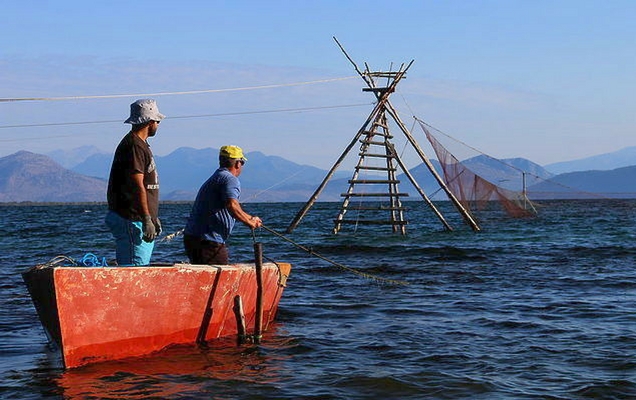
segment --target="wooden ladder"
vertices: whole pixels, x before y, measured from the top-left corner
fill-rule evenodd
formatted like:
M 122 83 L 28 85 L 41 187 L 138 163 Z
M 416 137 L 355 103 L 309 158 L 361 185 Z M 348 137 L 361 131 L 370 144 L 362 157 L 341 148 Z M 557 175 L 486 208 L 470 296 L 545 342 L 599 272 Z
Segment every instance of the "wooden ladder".
M 343 201 L 340 211 L 334 222 L 333 234 L 339 233 L 343 225 L 390 225 L 394 233 L 406 234 L 406 226 L 408 222 L 404 217 L 405 208 L 402 204 L 401 198 L 409 195 L 405 193 L 401 193 L 398 186 L 400 182 L 396 174 L 397 169 L 396 164 L 397 155 L 391 142 L 393 137 L 390 133 L 385 112 L 379 111 L 369 129 L 363 131 L 359 138 L 360 146 L 359 158 L 346 192 L 341 194 Z M 356 214 L 352 217 L 345 218 L 349 212 Z
M 372 111 L 306 203 L 297 213 L 285 231 L 291 234 L 316 201 L 337 169 L 355 146 L 361 143 L 358 163 L 355 168 L 347 191 L 340 196 L 344 198 L 338 217 L 334 220 L 333 233 L 338 233 L 344 224 L 367 225 L 391 225 L 394 232 L 405 234 L 407 222 L 404 218 L 404 208 L 400 199 L 408 194 L 399 192 L 396 171 L 398 167 L 448 231 L 452 229 L 441 213 L 418 184 L 412 174 L 396 152 L 392 143 L 387 120 L 391 120 L 398 132 L 402 132 L 419 157 L 441 188 L 469 225 L 476 231 L 481 230 L 477 223 L 452 192 L 403 122 L 388 98 L 394 92 L 399 81 L 403 78 L 415 60 L 401 65 L 397 71 L 371 71 L 366 63 L 363 72 L 346 52 L 334 36 L 335 41 L 367 86 L 361 90 L 374 94 L 377 101 Z M 373 185 L 383 187 L 383 192 L 375 192 L 360 190 L 365 184 L 367 188 Z M 346 213 L 355 211 L 357 215 L 352 218 L 345 218 Z M 370 160 L 384 161 L 383 165 L 372 165 Z M 361 176 L 366 172 L 375 172 L 376 176 L 370 177 Z M 369 199 L 381 200 L 371 206 Z M 380 218 L 380 213 L 388 213 L 388 218 Z M 385 85 L 378 85 L 379 80 L 385 81 Z M 380 203 L 383 198 L 389 200 L 384 204 Z M 368 217 L 367 212 L 376 213 Z M 381 174 L 386 172 L 386 178 Z

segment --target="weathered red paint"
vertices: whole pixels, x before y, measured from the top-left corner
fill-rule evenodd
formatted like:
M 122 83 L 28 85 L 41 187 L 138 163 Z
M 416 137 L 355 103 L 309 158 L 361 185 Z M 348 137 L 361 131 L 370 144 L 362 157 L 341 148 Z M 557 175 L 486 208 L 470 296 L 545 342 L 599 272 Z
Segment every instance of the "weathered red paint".
M 60 348 L 64 366 L 71 368 L 95 362 L 149 354 L 173 344 L 183 344 L 237 334 L 236 319 L 232 309 L 234 296 L 241 295 L 249 333 L 253 330 L 256 298 L 256 280 L 254 264 L 242 264 L 222 266 L 200 266 L 185 264 L 177 264 L 169 266 L 154 266 L 115 268 L 63 267 L 37 266 L 22 274 L 43 325 Z M 292 265 L 284 263 L 265 263 L 263 267 L 263 329 L 274 319 L 284 286 Z

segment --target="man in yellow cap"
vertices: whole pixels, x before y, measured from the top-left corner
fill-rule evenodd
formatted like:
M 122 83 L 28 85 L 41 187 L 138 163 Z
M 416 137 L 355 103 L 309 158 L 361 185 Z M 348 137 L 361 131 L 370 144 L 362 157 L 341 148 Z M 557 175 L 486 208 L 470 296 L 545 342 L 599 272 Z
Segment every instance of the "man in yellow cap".
M 240 221 L 251 229 L 255 229 L 263 225 L 260 218 L 246 213 L 242 208 L 239 201 L 241 187 L 238 177 L 242 171 L 246 159 L 241 148 L 237 146 L 229 145 L 221 147 L 219 154 L 219 167 L 214 173 L 200 188 L 193 206 L 184 231 L 184 246 L 189 259 L 192 264 L 207 264 L 211 265 L 228 264 L 229 258 L 226 242 L 232 231 L 236 220 Z

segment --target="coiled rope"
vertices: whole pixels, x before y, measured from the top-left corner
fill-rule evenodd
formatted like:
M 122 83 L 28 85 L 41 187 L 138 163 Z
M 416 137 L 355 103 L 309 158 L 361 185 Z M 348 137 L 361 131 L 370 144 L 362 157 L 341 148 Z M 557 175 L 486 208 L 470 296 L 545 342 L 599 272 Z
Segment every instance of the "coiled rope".
M 81 259 L 77 260 L 67 256 L 63 255 L 59 255 L 53 258 L 43 265 L 46 266 L 55 266 L 59 265 L 64 266 L 74 266 L 97 267 L 107 267 L 108 263 L 105 257 L 100 260 L 95 254 L 91 253 L 86 253 Z

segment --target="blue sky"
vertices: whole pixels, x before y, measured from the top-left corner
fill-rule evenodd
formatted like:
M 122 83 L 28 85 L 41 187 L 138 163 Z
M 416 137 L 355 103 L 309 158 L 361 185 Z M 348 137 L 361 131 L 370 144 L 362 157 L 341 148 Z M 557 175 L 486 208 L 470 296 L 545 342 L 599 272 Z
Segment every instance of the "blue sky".
M 416 60 L 391 100 L 409 128 L 413 125 L 412 114 L 443 132 L 496 158 L 524 157 L 543 165 L 609 152 L 636 145 L 636 1 L 628 1 L 236 1 L 36 1 L 4 2 L 0 16 L 0 34 L 3 38 L 0 56 L 0 98 L 133 95 L 100 99 L 0 102 L 0 157 L 23 149 L 40 153 L 89 145 L 111 152 L 127 130 L 123 123 L 134 95 L 269 86 L 250 90 L 155 96 L 166 119 L 151 144 L 156 154 L 164 155 L 182 146 L 201 148 L 237 144 L 249 152 L 254 150 L 327 169 L 339 156 L 371 111 L 373 96 L 360 90 L 364 85 L 331 37 L 336 36 L 357 64 L 383 70 Z M 322 83 L 284 86 L 277 85 L 318 81 Z M 397 147 L 404 141 L 396 135 Z

